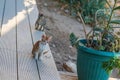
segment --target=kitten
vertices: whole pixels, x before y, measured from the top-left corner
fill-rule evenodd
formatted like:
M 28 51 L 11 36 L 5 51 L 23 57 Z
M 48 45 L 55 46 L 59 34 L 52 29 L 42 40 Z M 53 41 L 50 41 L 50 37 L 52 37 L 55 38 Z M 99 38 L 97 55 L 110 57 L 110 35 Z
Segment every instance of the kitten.
M 42 35 L 42 39 L 38 41 L 33 45 L 32 54 L 33 56 L 36 60 L 43 59 L 43 55 L 47 53 L 48 53 L 49 50 L 45 50 L 47 49 L 47 43 L 53 38 L 51 36 L 49 37 L 45 35 Z
M 35 29 L 37 30 L 44 31 L 45 27 L 47 29 L 46 23 L 46 19 L 45 19 L 44 15 L 39 13 L 38 16 L 38 18 L 35 24 Z M 48 30 L 49 30 L 49 29 L 48 28 Z

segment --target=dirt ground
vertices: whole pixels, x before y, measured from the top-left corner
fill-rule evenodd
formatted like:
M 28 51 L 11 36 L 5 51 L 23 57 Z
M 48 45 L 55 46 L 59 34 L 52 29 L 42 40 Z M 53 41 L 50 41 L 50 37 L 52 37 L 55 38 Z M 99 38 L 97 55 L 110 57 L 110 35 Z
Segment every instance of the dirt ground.
M 51 42 L 50 41 L 50 46 L 53 56 L 55 60 L 56 65 L 59 71 L 64 71 L 63 64 L 65 62 L 71 59 L 73 60 L 74 58 L 74 63 L 76 60 L 75 61 L 76 57 L 76 51 L 73 47 L 72 49 L 70 48 L 71 44 L 70 46 L 69 36 L 71 32 L 73 32 L 78 36 L 82 38 L 84 37 L 83 32 L 82 25 L 73 17 L 69 16 L 69 10 L 65 10 L 65 12 L 61 9 L 60 5 L 57 1 L 49 0 L 37 0 L 37 2 L 38 8 L 40 13 L 43 13 L 46 18 L 47 22 L 47 25 L 50 30 L 47 30 L 45 31 L 47 35 L 49 35 L 53 36 L 53 38 Z M 72 58 L 70 58 L 71 56 Z

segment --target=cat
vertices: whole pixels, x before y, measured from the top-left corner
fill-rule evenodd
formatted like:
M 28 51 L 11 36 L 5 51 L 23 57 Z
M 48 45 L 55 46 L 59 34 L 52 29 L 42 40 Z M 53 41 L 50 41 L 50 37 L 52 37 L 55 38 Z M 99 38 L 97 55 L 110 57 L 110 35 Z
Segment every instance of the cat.
M 39 60 L 43 59 L 43 55 L 47 53 L 48 53 L 49 50 L 45 50 L 47 49 L 47 43 L 51 41 L 52 37 L 52 36 L 49 37 L 45 35 L 42 35 L 42 39 L 37 41 L 33 46 L 32 52 L 33 58 L 37 59 L 35 60 Z
M 35 29 L 40 31 L 44 31 L 44 29 L 45 29 L 49 30 L 46 25 L 46 20 L 43 14 L 39 13 L 38 15 L 38 19 L 36 21 L 35 25 Z

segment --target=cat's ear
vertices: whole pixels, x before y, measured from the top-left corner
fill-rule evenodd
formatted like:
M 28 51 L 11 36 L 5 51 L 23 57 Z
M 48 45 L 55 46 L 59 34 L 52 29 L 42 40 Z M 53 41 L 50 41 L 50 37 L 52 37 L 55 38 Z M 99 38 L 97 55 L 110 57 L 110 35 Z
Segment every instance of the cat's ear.
M 52 36 L 49 36 L 47 41 L 50 42 L 52 40 Z

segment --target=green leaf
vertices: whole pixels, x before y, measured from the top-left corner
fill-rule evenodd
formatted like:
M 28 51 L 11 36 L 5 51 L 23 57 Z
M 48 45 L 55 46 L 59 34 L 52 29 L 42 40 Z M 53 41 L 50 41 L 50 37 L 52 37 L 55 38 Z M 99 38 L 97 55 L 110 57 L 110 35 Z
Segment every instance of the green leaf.
M 94 31 L 103 32 L 103 28 L 99 27 L 95 27 L 94 30 Z
M 104 46 L 100 46 L 99 49 L 100 50 L 105 50 L 105 47 Z
M 120 6 L 117 7 L 112 10 L 116 10 L 120 9 Z
M 76 45 L 77 42 L 76 41 L 78 40 L 78 36 L 77 38 L 74 33 L 71 33 L 70 36 L 70 41 L 72 46 Z
M 111 23 L 116 24 L 120 24 L 120 20 L 112 20 Z

